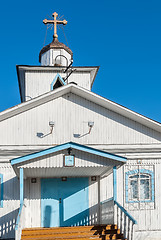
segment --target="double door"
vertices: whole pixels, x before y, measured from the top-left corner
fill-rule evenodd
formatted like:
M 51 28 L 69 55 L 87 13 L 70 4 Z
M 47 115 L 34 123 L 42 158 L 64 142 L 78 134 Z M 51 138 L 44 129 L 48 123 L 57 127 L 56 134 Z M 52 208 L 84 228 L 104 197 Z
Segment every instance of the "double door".
M 89 183 L 89 178 L 68 178 L 65 182 L 60 178 L 48 178 L 44 179 L 41 179 L 41 227 L 56 227 L 86 225 L 88 225 L 89 213 L 89 195 L 88 191 Z

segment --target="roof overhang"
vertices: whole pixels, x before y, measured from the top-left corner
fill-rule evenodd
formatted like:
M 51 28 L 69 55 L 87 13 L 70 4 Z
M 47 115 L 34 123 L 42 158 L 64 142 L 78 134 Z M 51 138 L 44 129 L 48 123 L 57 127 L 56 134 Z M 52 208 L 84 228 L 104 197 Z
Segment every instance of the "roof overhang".
M 54 153 L 70 148 L 81 151 L 96 155 L 102 157 L 115 161 L 123 163 L 125 163 L 127 159 L 123 157 L 116 155 L 100 150 L 83 145 L 76 143 L 70 142 L 55 146 L 51 148 L 46 149 L 39 152 L 34 153 L 24 156 L 18 157 L 20 158 L 15 158 L 11 160 L 10 159 L 11 165 L 13 165 L 18 164 L 27 161 L 40 157 Z

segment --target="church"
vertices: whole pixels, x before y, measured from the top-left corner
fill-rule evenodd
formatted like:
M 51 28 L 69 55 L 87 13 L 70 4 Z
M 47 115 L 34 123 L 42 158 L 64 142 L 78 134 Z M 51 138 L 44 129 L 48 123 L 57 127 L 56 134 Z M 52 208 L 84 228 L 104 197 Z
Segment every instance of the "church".
M 21 103 L 0 113 L 0 239 L 30 239 L 42 240 L 53 239 L 60 240 L 119 239 L 136 240 L 161 239 L 161 124 L 94 93 L 91 89 L 100 67 L 94 66 L 73 66 L 73 53 L 70 48 L 58 41 L 57 24 L 67 25 L 67 20 L 58 20 L 58 14 L 54 12 L 52 21 L 45 19 L 43 24 L 54 24 L 54 33 L 52 42 L 41 49 L 39 56 L 40 66 L 22 65 L 16 66 L 20 93 Z

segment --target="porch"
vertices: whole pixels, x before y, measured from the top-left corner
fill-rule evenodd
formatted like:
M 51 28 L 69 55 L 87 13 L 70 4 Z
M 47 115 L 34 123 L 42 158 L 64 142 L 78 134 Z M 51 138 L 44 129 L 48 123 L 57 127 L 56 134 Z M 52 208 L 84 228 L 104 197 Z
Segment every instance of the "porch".
M 130 239 L 132 239 L 133 226 L 136 222 L 117 201 L 117 171 L 126 161 L 126 159 L 112 154 L 78 144 L 72 143 L 67 143 L 36 153 L 15 159 L 11 161 L 13 167 L 20 180 L 20 207 L 15 229 L 16 231 L 16 240 L 22 239 L 21 238 L 22 229 L 30 227 L 47 227 L 80 226 L 84 226 L 106 224 L 117 224 L 121 231 Z M 70 160 L 69 165 L 71 166 L 65 166 L 65 156 L 68 156 L 66 160 Z M 43 189 L 48 192 L 43 195 Z M 47 221 L 47 225 L 43 224 Z M 72 159 L 74 156 L 74 162 Z

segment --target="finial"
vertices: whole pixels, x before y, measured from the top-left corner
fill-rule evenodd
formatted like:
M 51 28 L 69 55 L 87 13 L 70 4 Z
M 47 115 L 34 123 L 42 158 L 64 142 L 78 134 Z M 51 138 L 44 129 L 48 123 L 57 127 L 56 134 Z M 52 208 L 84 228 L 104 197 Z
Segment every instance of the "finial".
M 55 12 L 51 15 L 55 18 L 53 20 L 49 20 L 45 19 L 43 21 L 44 24 L 53 24 L 54 26 L 54 33 L 53 37 L 56 38 L 58 38 L 57 31 L 57 24 L 61 24 L 66 25 L 67 23 L 67 21 L 65 20 L 57 20 L 58 14 Z

